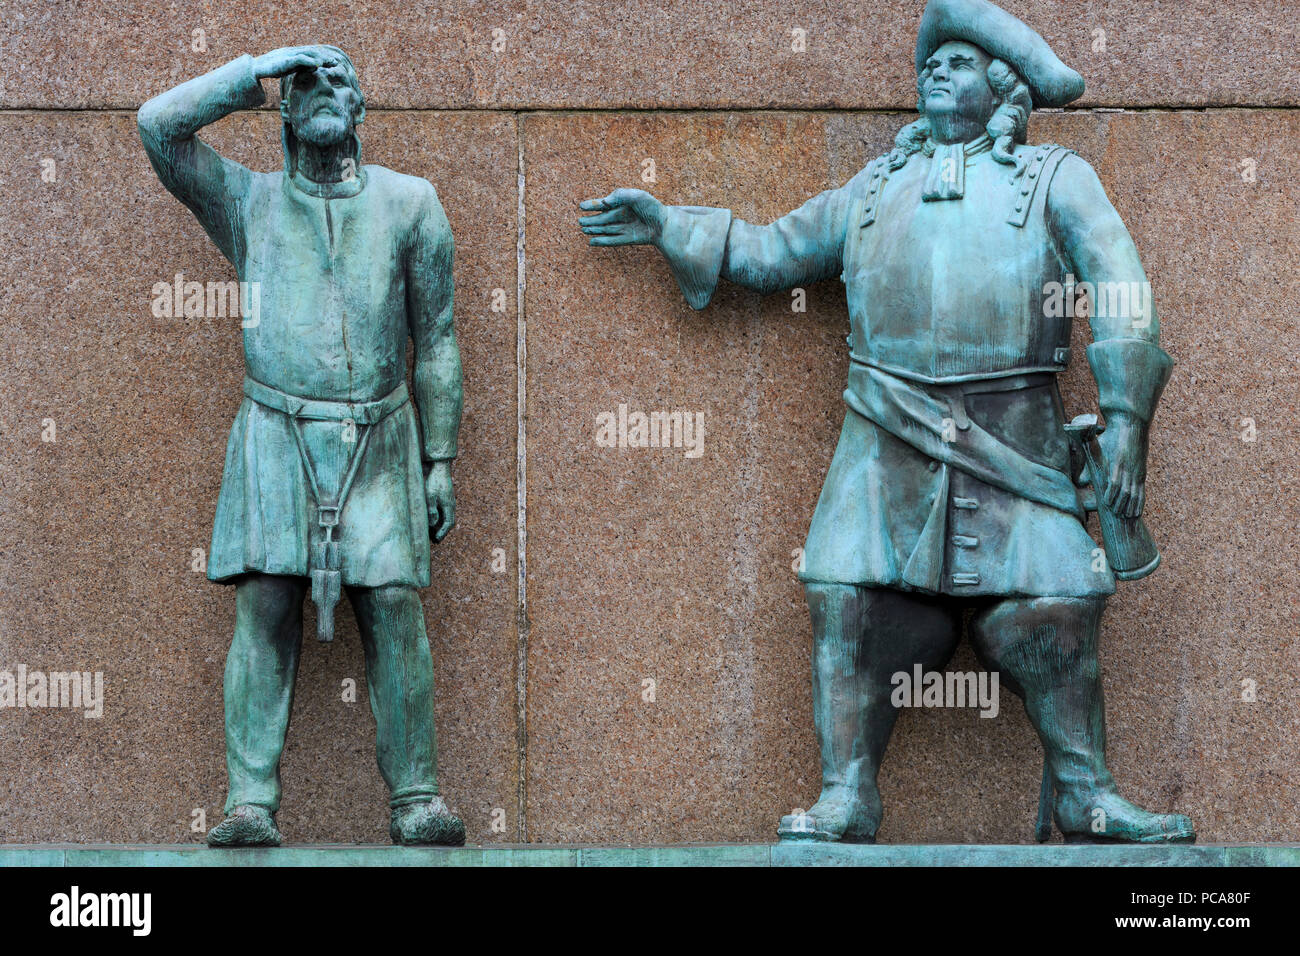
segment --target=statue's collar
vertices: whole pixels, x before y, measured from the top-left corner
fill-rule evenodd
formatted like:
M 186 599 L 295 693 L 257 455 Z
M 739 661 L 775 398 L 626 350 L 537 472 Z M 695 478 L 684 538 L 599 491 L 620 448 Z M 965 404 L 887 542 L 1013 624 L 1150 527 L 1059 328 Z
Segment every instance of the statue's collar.
M 922 195 L 923 201 L 960 199 L 964 198 L 965 168 L 971 158 L 992 149 L 993 140 L 986 131 L 968 143 L 936 144 L 932 142 L 926 145 L 933 148 L 931 163 Z
M 992 149 L 994 142 L 991 136 L 987 132 L 983 132 L 969 142 L 958 144 L 940 144 L 928 138 L 923 147 L 923 151 L 926 156 L 932 156 L 937 152 L 944 150 L 956 151 L 959 146 L 967 157 L 974 156 Z
M 328 199 L 349 198 L 357 195 L 364 189 L 366 182 L 366 173 L 364 168 L 357 168 L 355 176 L 335 182 L 326 182 L 320 183 L 310 180 L 295 169 L 289 178 L 297 189 L 311 196 Z
M 963 145 L 964 152 L 966 157 L 971 157 L 991 150 L 993 146 L 993 140 L 987 132 L 980 134 L 977 138 Z

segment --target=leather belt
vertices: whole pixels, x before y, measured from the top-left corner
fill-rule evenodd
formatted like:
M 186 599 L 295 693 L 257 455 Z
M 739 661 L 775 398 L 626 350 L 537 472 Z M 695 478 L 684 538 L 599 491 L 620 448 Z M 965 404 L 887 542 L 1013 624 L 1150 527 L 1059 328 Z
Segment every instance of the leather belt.
M 245 376 L 243 388 L 244 394 L 255 402 L 297 418 L 308 420 L 351 421 L 359 425 L 372 425 L 380 421 L 409 401 L 409 393 L 405 380 L 389 394 L 377 400 L 364 402 L 345 402 L 324 400 L 306 399 L 278 390 Z
M 861 356 L 850 350 L 850 363 L 877 369 L 890 375 L 913 382 L 936 388 L 963 386 L 966 394 L 976 391 L 1007 391 L 1038 386 L 1047 383 L 1065 368 L 1064 364 L 1020 367 L 997 372 L 981 372 L 936 378 L 902 368 L 881 363 Z

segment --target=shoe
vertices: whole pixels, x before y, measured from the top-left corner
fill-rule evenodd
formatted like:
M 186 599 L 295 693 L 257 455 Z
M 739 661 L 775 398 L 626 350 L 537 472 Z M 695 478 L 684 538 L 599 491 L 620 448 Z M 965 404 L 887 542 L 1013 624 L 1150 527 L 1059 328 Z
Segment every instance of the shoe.
M 1185 815 L 1148 812 L 1121 797 L 1117 792 L 1112 790 L 1081 796 L 1070 794 L 1058 795 L 1055 813 L 1056 823 L 1068 843 L 1109 842 L 1122 842 L 1144 844 L 1195 843 L 1196 835 L 1192 821 Z
M 221 822 L 209 831 L 206 838 L 209 846 L 216 848 L 265 846 L 270 847 L 280 847 L 282 836 L 275 823 L 274 814 L 263 806 L 246 804 L 234 807 Z
M 879 797 L 872 806 L 846 787 L 832 786 L 825 789 L 816 804 L 805 813 L 782 816 L 778 829 L 778 838 L 784 841 L 807 841 L 875 844 L 875 837 L 882 814 Z
M 466 835 L 463 821 L 451 812 L 442 797 L 434 797 L 430 802 L 404 805 L 393 810 L 390 825 L 390 836 L 394 844 L 407 846 L 432 845 L 460 846 L 464 844 Z

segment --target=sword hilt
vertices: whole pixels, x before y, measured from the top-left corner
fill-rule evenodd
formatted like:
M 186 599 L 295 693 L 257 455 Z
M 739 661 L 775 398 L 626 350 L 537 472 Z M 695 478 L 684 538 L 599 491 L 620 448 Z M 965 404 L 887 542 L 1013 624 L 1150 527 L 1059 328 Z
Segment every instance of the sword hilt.
M 1105 431 L 1105 424 L 1100 422 L 1095 414 L 1089 413 L 1076 416 L 1063 428 L 1067 434 L 1081 443 L 1086 443 Z

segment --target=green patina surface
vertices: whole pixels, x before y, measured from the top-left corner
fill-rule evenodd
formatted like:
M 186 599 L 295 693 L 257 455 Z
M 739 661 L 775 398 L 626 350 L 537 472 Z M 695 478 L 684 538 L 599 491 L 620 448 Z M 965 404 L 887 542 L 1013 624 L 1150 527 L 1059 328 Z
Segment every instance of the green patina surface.
M 777 831 L 791 840 L 870 842 L 885 813 L 877 779 L 900 707 L 925 703 L 895 691 L 912 676 L 936 689 L 964 632 L 984 667 L 1021 698 L 1046 755 L 1035 834 L 1044 842 L 1055 828 L 1074 841 L 1191 842 L 1195 827 L 1186 815 L 1150 812 L 1124 799 L 1106 763 L 1104 704 L 1098 650 L 1103 604 L 1120 580 L 1135 580 L 1156 570 L 1160 554 L 1142 520 L 1150 426 L 1171 369 L 1138 250 L 1093 168 L 1069 148 L 1027 140 L 1034 107 L 1066 105 L 1083 93 L 1083 78 L 1062 63 L 1036 30 L 986 0 L 929 0 L 922 16 L 916 59 L 919 118 L 899 131 L 893 149 L 866 165 L 844 185 L 821 193 L 767 226 L 745 222 L 725 208 L 668 205 L 638 188 L 582 200 L 579 226 L 592 246 L 652 245 L 661 252 L 691 308 L 705 310 L 722 280 L 766 295 L 839 278 L 849 317 L 845 418 L 798 566 L 812 620 L 812 709 L 822 768 L 821 794 L 809 808 L 785 815 Z M 1085 317 L 1093 342 L 1085 349 L 1105 425 L 1090 413 L 1067 418 L 1057 378 L 1070 365 L 1074 318 Z M 966 706 L 969 698 L 935 693 L 933 706 Z M 1085 530 L 1089 511 L 1098 512 L 1102 547 Z
M 333 640 L 334 609 L 345 593 L 353 606 L 363 645 L 380 769 L 390 790 L 392 840 L 399 844 L 463 843 L 464 827 L 438 794 L 433 669 L 418 588 L 430 585 L 431 548 L 455 525 L 451 463 L 457 453 L 463 397 L 461 362 L 453 325 L 453 240 L 447 218 L 430 182 L 362 162 L 359 126 L 366 113 L 360 83 L 351 59 L 338 47 L 317 45 L 246 55 L 150 99 L 137 113 L 141 140 L 161 183 L 191 211 L 240 277 L 245 395 L 231 430 L 207 566 L 209 579 L 236 585 L 236 623 L 224 680 L 229 786 L 225 819 L 208 834 L 212 845 L 265 846 L 281 842 L 273 819 L 281 800 L 280 767 L 301 647 L 303 602 L 310 586 L 320 641 Z M 279 79 L 285 169 L 257 173 L 219 154 L 196 135 L 226 115 L 264 103 L 264 79 Z M 413 368 L 408 385 L 406 350 L 413 343 Z
M 435 848 L 325 845 L 215 850 L 199 845 L 154 846 L 98 845 L 0 846 L 0 867 L 39 866 L 182 866 L 186 867 L 259 866 L 308 867 L 328 866 L 577 867 L 625 866 L 646 867 L 673 866 L 853 866 L 876 867 L 911 866 L 1134 866 L 1153 867 L 1300 866 L 1300 845 L 969 845 L 864 845 L 811 843 L 731 844 L 643 847 L 516 845 Z

